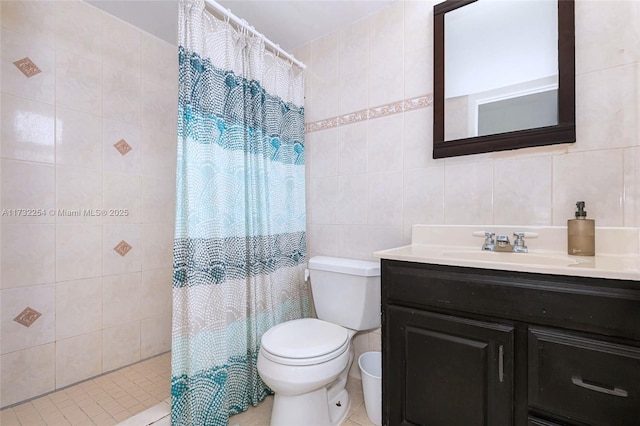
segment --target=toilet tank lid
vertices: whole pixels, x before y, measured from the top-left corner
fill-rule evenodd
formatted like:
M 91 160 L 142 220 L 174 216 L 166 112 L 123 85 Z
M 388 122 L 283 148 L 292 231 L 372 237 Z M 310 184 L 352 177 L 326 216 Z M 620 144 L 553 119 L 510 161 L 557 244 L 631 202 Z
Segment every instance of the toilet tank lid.
M 342 258 L 323 256 L 314 256 L 309 260 L 308 267 L 311 270 L 316 270 L 363 276 L 380 276 L 380 267 L 379 262 L 366 261 L 362 260 Z

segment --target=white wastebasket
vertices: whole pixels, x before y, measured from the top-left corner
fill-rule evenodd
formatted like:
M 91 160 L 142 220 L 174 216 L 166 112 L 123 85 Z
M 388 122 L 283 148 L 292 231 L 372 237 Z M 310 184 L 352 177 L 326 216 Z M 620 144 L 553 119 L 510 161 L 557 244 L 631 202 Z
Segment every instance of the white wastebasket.
M 381 352 L 366 352 L 359 356 L 358 363 L 361 371 L 363 391 L 366 411 L 369 420 L 377 426 L 381 426 L 382 396 L 381 383 L 382 379 L 381 375 L 382 371 L 381 356 Z

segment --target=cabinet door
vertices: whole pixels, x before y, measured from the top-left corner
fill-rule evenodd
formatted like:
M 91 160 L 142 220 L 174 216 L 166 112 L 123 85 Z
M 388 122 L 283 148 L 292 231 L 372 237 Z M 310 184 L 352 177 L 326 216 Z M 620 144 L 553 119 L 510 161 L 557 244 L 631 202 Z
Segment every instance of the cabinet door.
M 386 305 L 383 344 L 383 393 L 385 425 L 412 425 L 435 426 L 443 425 L 486 426 L 508 426 L 513 424 L 513 326 L 481 321 Z

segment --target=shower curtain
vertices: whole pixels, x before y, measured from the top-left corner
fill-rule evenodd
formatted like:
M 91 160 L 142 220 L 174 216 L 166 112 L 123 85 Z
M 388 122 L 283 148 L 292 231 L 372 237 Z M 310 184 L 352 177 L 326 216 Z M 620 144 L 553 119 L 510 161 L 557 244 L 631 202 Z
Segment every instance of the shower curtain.
M 284 321 L 308 316 L 308 291 L 304 278 L 306 258 L 305 213 L 303 71 L 265 50 L 264 39 L 236 29 L 226 20 L 220 20 L 206 11 L 203 0 L 181 0 L 180 5 L 179 40 L 179 83 L 177 197 L 174 255 L 172 356 L 172 424 L 188 426 L 227 425 L 228 416 L 241 412 L 263 400 L 270 391 L 260 379 L 256 366 L 261 337 L 267 329 Z

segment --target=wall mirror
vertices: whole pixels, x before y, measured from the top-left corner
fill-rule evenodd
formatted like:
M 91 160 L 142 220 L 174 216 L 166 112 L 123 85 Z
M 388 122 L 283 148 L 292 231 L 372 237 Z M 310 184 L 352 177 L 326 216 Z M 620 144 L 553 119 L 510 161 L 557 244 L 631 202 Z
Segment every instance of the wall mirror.
M 563 143 L 575 142 L 575 59 L 574 0 L 528 0 L 510 1 L 488 0 L 448 0 L 434 6 L 434 141 L 433 158 L 440 158 Z

